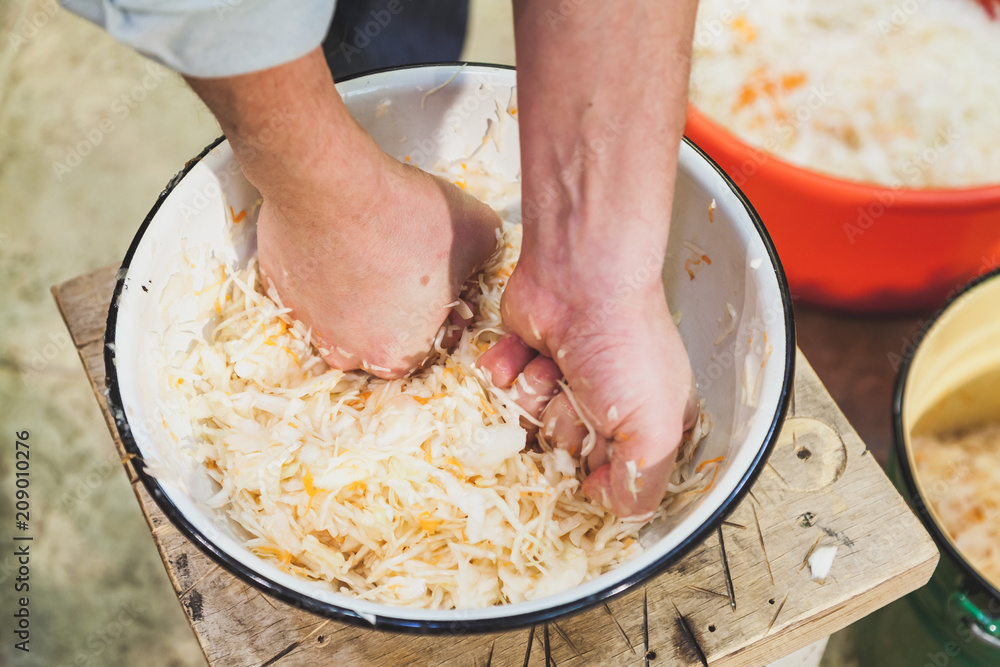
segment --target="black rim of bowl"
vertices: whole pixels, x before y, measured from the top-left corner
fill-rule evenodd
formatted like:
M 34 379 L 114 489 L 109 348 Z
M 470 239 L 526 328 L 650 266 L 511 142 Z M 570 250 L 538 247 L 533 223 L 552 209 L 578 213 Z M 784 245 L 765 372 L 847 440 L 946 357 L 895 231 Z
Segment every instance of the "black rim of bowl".
M 793 388 L 794 364 L 796 354 L 794 326 L 789 286 L 772 241 L 755 209 L 727 174 L 701 149 L 685 137 L 685 141 L 713 168 L 746 210 L 774 268 L 781 298 L 785 333 L 786 358 L 778 404 L 761 448 L 736 487 L 709 519 L 673 549 L 647 568 L 609 584 L 596 593 L 537 611 L 502 617 L 466 620 L 426 620 L 397 617 L 390 615 L 364 616 L 353 610 L 307 596 L 271 580 L 246 566 L 224 551 L 198 530 L 171 501 L 155 478 L 148 473 L 124 410 L 116 367 L 116 330 L 119 305 L 133 257 L 148 227 L 166 198 L 193 167 L 226 138 L 221 137 L 209 145 L 170 180 L 141 224 L 123 260 L 108 313 L 104 353 L 108 390 L 108 401 L 120 437 L 128 453 L 133 455 L 134 469 L 154 501 L 175 526 L 203 552 L 230 573 L 262 591 L 292 606 L 336 620 L 368 628 L 408 633 L 441 634 L 471 634 L 516 629 L 550 621 L 579 612 L 623 594 L 674 564 L 715 530 L 746 494 L 758 475 L 777 438 L 787 410 Z M 346 77 L 341 82 L 373 75 L 409 69 L 472 66 L 511 70 L 516 68 L 482 63 L 464 63 L 447 62 L 384 68 Z
M 912 507 L 938 546 L 961 570 L 965 578 L 964 584 L 971 593 L 984 593 L 1000 601 L 1000 591 L 982 576 L 955 547 L 942 528 L 933 517 L 925 499 L 919 490 L 906 443 L 903 415 L 903 405 L 909 373 L 913 362 L 922 346 L 922 341 L 906 350 L 897 375 L 892 406 L 893 429 L 895 452 L 901 476 Z M 954 303 L 976 287 L 990 280 L 1000 277 L 1000 267 L 975 278 L 957 291 L 934 313 L 925 331 L 929 333 Z

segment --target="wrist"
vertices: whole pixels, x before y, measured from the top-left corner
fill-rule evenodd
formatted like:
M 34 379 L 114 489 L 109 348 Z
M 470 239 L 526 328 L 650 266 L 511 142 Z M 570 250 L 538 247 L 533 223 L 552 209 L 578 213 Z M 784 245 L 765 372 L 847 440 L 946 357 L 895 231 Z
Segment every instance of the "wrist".
M 630 217 L 617 210 L 595 209 L 587 213 L 570 210 L 524 222 L 524 239 L 518 268 L 539 289 L 549 289 L 567 303 L 583 307 L 595 300 L 644 301 L 650 293 L 662 292 L 662 272 L 666 251 L 669 217 L 669 206 L 656 216 Z
M 187 78 L 188 82 L 209 107 L 219 121 L 248 180 L 258 188 L 264 197 L 279 206 L 293 206 L 305 196 L 321 190 L 335 193 L 347 201 L 372 187 L 359 188 L 358 183 L 368 183 L 383 170 L 386 157 L 350 115 L 337 91 L 321 50 L 317 48 L 302 58 L 273 68 L 244 75 L 214 79 Z

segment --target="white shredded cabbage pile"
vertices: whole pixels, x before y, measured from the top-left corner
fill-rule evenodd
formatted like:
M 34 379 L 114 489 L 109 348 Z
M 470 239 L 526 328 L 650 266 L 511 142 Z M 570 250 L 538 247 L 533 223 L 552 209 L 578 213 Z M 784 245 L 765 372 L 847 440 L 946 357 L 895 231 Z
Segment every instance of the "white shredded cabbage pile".
M 914 460 L 922 489 L 945 529 L 964 557 L 995 586 L 1000 587 L 1000 423 L 945 435 L 924 435 L 913 439 Z
M 521 227 L 505 220 L 496 253 L 483 272 L 467 283 L 462 297 L 476 305 L 475 318 L 452 353 L 441 352 L 430 365 L 404 379 L 385 381 L 365 373 L 331 370 L 310 343 L 308 332 L 262 290 L 255 260 L 233 271 L 220 261 L 209 267 L 208 287 L 179 298 L 196 305 L 193 321 L 210 324 L 185 328 L 191 344 L 172 348 L 163 377 L 165 402 L 190 414 L 193 428 L 182 440 L 220 488 L 209 504 L 226 512 L 248 534 L 247 547 L 289 573 L 331 583 L 332 589 L 377 602 L 436 609 L 480 607 L 539 598 L 589 581 L 642 551 L 637 536 L 644 524 L 625 522 L 584 499 L 580 491 L 583 474 L 565 450 L 552 450 L 543 442 L 527 448 L 525 430 L 518 424 L 521 412 L 504 391 L 491 387 L 474 363 L 501 336 L 500 297 L 520 251 Z M 653 521 L 681 511 L 714 481 L 718 460 L 694 470 L 690 464 L 697 443 L 712 425 L 704 413 L 696 432 L 685 439 L 670 490 Z M 469 190 L 493 187 L 484 174 L 463 173 L 458 182 Z
M 842 178 L 898 188 L 962 188 L 1000 183 L 1000 85 L 996 67 L 1000 60 L 999 21 L 991 20 L 975 0 L 700 0 L 695 34 L 690 97 L 697 108 L 749 144 L 794 164 Z

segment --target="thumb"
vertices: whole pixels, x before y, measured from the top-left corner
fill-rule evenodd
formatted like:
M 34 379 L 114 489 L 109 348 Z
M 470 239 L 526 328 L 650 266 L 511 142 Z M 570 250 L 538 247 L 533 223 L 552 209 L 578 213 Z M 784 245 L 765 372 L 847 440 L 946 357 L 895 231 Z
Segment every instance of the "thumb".
M 627 452 L 620 452 L 626 447 L 619 447 L 617 440 L 612 449 L 611 460 L 590 474 L 584 482 L 583 491 L 588 498 L 609 508 L 623 520 L 645 521 L 652 517 L 661 502 L 674 467 L 673 456 L 676 452 L 676 447 L 670 449 L 670 455 L 651 462 L 641 458 L 637 460 L 626 457 Z

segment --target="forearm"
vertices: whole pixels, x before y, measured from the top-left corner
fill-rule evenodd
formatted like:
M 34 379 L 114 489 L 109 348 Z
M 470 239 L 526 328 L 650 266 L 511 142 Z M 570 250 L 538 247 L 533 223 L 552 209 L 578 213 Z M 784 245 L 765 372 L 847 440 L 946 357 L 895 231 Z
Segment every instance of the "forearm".
M 209 78 L 186 77 L 187 81 L 218 119 L 248 179 L 268 198 L 291 202 L 308 194 L 314 188 L 333 189 L 348 200 L 358 201 L 358 197 L 367 197 L 378 177 L 380 152 L 372 140 L 351 117 L 335 87 L 321 50 L 317 48 L 302 58 L 273 68 L 233 77 Z
M 619 279 L 622 270 L 647 257 L 661 262 L 667 241 L 678 148 L 684 125 L 691 41 L 697 0 L 629 0 L 611 3 L 587 0 L 574 5 L 556 0 L 515 0 L 515 30 L 517 51 L 525 245 L 522 260 L 534 275 L 544 275 L 549 265 L 552 281 L 571 283 L 583 291 Z

